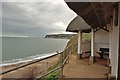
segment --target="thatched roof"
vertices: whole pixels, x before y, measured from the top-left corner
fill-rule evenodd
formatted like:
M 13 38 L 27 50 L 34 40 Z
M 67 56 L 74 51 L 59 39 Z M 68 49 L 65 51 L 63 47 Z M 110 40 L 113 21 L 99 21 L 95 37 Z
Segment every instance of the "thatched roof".
M 107 25 L 109 22 L 110 24 L 110 21 L 113 17 L 113 11 L 116 10 L 116 19 L 117 21 L 117 17 L 118 11 L 117 13 L 118 9 L 117 11 L 118 6 L 116 5 L 119 3 L 115 2 L 66 2 L 70 9 L 71 9 L 84 19 L 86 23 L 90 25 L 92 28 L 103 27 Z M 66 0 L 68 1 L 70 0 Z
M 74 18 L 69 24 L 66 30 L 66 31 L 73 32 L 78 32 L 78 30 L 82 30 L 80 31 L 88 33 L 90 32 L 90 28 L 92 28 L 79 16 L 78 16 Z

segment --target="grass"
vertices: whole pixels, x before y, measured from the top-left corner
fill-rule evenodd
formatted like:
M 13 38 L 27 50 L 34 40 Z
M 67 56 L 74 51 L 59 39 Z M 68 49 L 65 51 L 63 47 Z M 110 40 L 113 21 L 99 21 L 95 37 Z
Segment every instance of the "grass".
M 58 76 L 59 78 L 60 72 L 61 71 L 56 71 L 58 72 L 54 72 L 47 76 L 47 79 L 50 80 L 57 80 Z
M 53 72 L 44 78 L 40 79 L 41 80 L 57 80 L 59 75 L 59 74 L 58 70 L 57 72 Z

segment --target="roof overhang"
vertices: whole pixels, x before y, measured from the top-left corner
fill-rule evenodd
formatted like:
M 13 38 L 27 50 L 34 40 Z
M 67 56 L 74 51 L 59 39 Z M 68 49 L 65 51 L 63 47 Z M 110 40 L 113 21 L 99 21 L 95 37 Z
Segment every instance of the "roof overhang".
M 90 28 L 92 28 L 79 16 L 78 16 L 74 18 L 69 24 L 66 30 L 66 31 L 73 32 L 78 32 L 79 30 L 83 32 L 88 33 L 90 32 Z
M 112 19 L 114 9 L 117 10 L 117 7 L 116 6 L 117 2 L 66 2 L 70 9 L 71 9 L 84 19 L 86 23 L 92 27 L 92 28 L 103 27 L 107 25 L 109 22 L 110 24 L 111 17 Z M 68 1 L 70 0 L 66 0 Z

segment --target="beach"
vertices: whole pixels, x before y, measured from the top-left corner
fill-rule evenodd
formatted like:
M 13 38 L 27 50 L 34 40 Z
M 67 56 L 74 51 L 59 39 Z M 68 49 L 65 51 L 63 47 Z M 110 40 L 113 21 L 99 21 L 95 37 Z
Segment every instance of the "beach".
M 22 79 L 27 80 L 29 78 L 34 78 L 40 76 L 40 75 L 45 73 L 48 69 L 48 68 L 57 63 L 58 59 L 59 59 L 59 55 L 56 55 L 56 56 L 49 58 L 39 62 L 33 64 L 25 67 L 23 68 L 18 69 L 14 71 L 7 73 L 1 76 L 0 77 L 5 78 L 9 79 L 7 78 L 9 78 L 13 80 L 16 79 L 20 79 L 24 80 Z M 11 69 L 15 67 L 17 67 L 26 63 L 20 63 L 22 64 L 17 64 L 6 66 L 0 68 L 2 68 L 2 72 L 6 71 L 7 70 Z

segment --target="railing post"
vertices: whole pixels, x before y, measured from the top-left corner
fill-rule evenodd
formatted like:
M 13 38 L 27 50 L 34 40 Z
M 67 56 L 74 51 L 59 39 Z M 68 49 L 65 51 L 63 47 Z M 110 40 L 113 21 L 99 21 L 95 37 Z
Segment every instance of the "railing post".
M 71 52 L 71 46 L 70 44 L 68 55 L 68 65 L 69 63 L 69 55 Z

